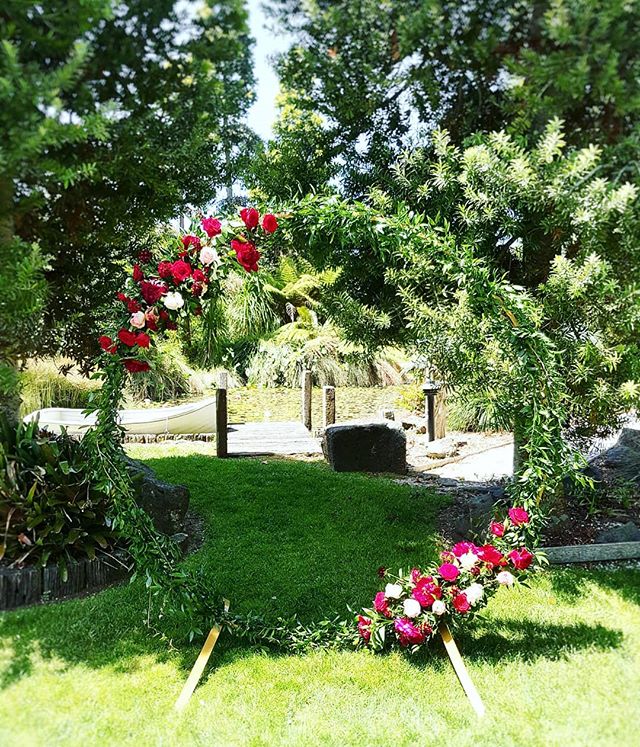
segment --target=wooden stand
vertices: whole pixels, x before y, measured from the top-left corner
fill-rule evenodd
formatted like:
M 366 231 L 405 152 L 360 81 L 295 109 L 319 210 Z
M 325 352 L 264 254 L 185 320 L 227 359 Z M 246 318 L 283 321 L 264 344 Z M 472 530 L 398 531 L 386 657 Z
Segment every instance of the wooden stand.
M 467 671 L 456 644 L 446 623 L 441 623 L 439 627 L 439 631 L 449 657 L 460 682 L 475 711 L 479 717 L 485 716 L 485 707 L 478 692 L 475 687 Z
M 216 625 L 210 631 L 198 657 L 175 705 L 176 710 L 181 711 L 186 707 L 201 677 L 213 649 L 218 639 L 220 632 L 220 627 Z M 225 612 L 228 611 L 230 603 L 225 598 L 224 603 Z

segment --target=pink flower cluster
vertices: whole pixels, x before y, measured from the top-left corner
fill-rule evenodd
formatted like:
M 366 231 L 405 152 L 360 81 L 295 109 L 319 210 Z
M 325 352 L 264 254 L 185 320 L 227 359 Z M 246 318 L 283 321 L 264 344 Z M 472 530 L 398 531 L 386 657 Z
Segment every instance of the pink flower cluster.
M 278 222 L 274 214 L 266 214 L 261 218 L 256 208 L 244 208 L 239 213 L 246 230 L 240 233 L 230 227 L 226 229 L 220 220 L 211 216 L 203 218 L 196 233 L 187 234 L 181 237 L 173 254 L 154 264 L 152 251 L 144 249 L 139 253 L 126 292 L 117 293 L 117 298 L 123 305 L 123 310 L 126 315 L 120 328 L 114 338 L 103 334 L 98 340 L 101 350 L 110 355 L 117 356 L 130 373 L 149 371 L 149 363 L 138 356 L 151 345 L 150 333 L 176 329 L 179 318 L 190 314 L 198 316 L 202 313 L 202 301 L 212 283 L 220 278 L 226 252 L 216 252 L 216 240 L 226 230 L 234 236 L 228 240 L 239 265 L 249 272 L 257 272 L 260 253 L 257 249 L 257 243 L 277 230 Z
M 372 609 L 365 609 L 357 618 L 357 628 L 363 642 L 375 649 L 383 648 L 389 641 L 396 641 L 401 647 L 414 649 L 427 641 L 441 622 L 469 615 L 486 604 L 488 596 L 500 586 L 512 586 L 531 565 L 535 557 L 524 545 L 524 534 L 530 521 L 529 513 L 523 507 L 512 507 L 504 521 L 492 521 L 489 528 L 490 541 L 480 545 L 467 541 L 459 542 L 440 554 L 440 564 L 425 571 L 415 568 L 407 575 L 392 576 L 381 566 L 378 575 L 389 580 L 384 589 L 375 595 Z

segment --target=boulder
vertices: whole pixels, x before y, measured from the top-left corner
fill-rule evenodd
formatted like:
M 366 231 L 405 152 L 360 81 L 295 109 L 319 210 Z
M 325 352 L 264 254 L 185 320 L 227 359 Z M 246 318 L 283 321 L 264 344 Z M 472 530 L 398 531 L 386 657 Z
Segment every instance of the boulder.
M 596 543 L 614 543 L 640 541 L 640 529 L 634 522 L 630 521 L 625 524 L 609 528 L 600 532 L 596 537 Z
M 133 479 L 136 492 L 136 499 L 139 505 L 150 515 L 157 530 L 168 535 L 175 535 L 182 532 L 184 520 L 189 506 L 189 491 L 186 486 L 167 483 L 159 479 L 150 467 L 140 462 L 128 459 L 128 469 Z
M 407 446 L 405 433 L 401 426 L 390 421 L 383 423 L 352 423 L 333 425 L 326 428 L 322 443 L 325 457 L 335 471 L 387 472 L 402 473 L 406 472 L 406 458 Z

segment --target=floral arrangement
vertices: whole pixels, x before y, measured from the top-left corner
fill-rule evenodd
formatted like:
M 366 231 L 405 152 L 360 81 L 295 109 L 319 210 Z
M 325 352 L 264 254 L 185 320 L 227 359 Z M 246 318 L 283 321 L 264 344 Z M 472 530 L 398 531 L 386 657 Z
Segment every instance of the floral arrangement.
M 501 586 L 511 587 L 528 572 L 536 556 L 524 547 L 531 517 L 522 507 L 512 507 L 504 521 L 491 521 L 487 543 L 479 546 L 469 541 L 460 542 L 440 554 L 440 564 L 431 566 L 425 571 L 415 568 L 408 574 L 391 575 L 384 567 L 379 569 L 379 576 L 387 581 L 385 588 L 376 594 L 372 607 L 357 616 L 357 629 L 363 643 L 376 651 L 397 643 L 400 647 L 414 651 L 427 642 L 436 633 L 439 624 L 445 622 L 454 627 L 486 605 L 490 595 Z
M 150 348 L 153 333 L 177 328 L 179 319 L 202 314 L 202 305 L 210 294 L 213 285 L 219 290 L 220 282 L 234 263 L 240 265 L 247 273 L 256 272 L 261 255 L 257 248 L 265 237 L 275 232 L 278 227 L 277 219 L 272 213 L 261 216 L 256 208 L 242 208 L 238 220 L 225 223 L 215 217 L 203 217 L 193 232 L 179 237 L 169 255 L 157 263 L 150 251 L 145 249 L 140 252 L 124 292 L 116 294 L 122 310 L 119 328 L 112 336 L 104 335 L 98 339 L 102 350 L 111 355 L 117 356 L 126 370 L 133 374 L 148 371 L 151 365 L 145 358 L 145 351 Z

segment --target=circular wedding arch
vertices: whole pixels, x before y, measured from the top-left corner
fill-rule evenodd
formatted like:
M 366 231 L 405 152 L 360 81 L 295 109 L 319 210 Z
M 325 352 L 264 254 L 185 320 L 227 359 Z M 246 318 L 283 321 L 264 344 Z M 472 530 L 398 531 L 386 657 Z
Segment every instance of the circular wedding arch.
M 348 220 L 344 218 L 344 205 L 332 198 L 310 197 L 297 211 L 260 215 L 256 208 L 243 208 L 236 219 L 201 218 L 190 233 L 178 237 L 160 258 L 148 250 L 141 251 L 124 288 L 117 296 L 113 325 L 100 339 L 99 375 L 103 382 L 90 407 L 97 413 L 96 426 L 85 435 L 93 478 L 112 500 L 112 527 L 125 538 L 135 566 L 135 575 L 143 577 L 150 592 L 158 597 L 163 614 L 181 615 L 191 638 L 216 622 L 248 640 L 299 649 L 306 639 L 314 646 L 344 642 L 381 649 L 393 643 L 414 651 L 429 640 L 440 621 L 457 625 L 487 603 L 489 595 L 502 585 L 510 586 L 532 566 L 544 498 L 555 492 L 562 478 L 578 467 L 562 440 L 562 384 L 555 372 L 555 349 L 542 333 L 527 294 L 491 272 L 469 247 L 433 248 L 432 226 L 408 216 L 387 217 L 366 203 L 350 203 Z M 264 622 L 257 614 L 243 617 L 227 612 L 198 575 L 180 568 L 181 553 L 174 541 L 156 531 L 149 516 L 137 505 L 122 446 L 123 430 L 117 421 L 125 375 L 141 375 L 149 369 L 148 353 L 157 337 L 175 329 L 188 316 L 201 314 L 204 304 L 221 292 L 222 282 L 231 268 L 242 267 L 247 273 L 257 272 L 262 251 L 291 231 L 325 231 L 337 242 L 334 216 L 341 209 L 340 227 L 346 235 L 359 231 L 375 252 L 404 252 L 411 241 L 416 251 L 432 252 L 430 261 L 437 264 L 441 277 L 464 291 L 468 303 L 509 346 L 528 398 L 511 404 L 522 409 L 524 458 L 508 493 L 513 504 L 503 519 L 496 517 L 483 544 L 462 542 L 446 550 L 425 569 L 398 576 L 385 571 L 386 586 L 353 622 L 334 621 L 308 625 L 290 621 Z M 447 357 L 438 362 L 446 374 Z

